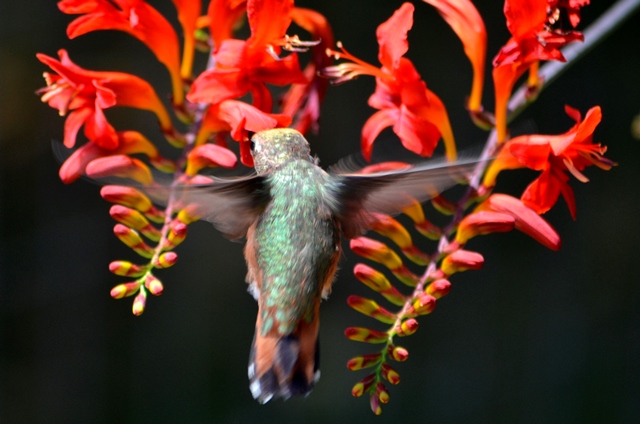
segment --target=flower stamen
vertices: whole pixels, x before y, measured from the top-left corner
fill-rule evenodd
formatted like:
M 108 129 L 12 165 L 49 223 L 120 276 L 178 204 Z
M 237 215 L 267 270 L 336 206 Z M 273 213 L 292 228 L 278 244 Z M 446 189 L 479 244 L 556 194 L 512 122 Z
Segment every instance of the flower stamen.
M 393 76 L 385 72 L 381 69 L 359 59 L 351 54 L 344 48 L 342 43 L 339 40 L 335 45 L 341 50 L 338 51 L 327 48 L 326 51 L 327 56 L 332 56 L 336 60 L 344 59 L 352 61 L 343 63 L 333 66 L 327 67 L 319 71 L 319 75 L 331 79 L 331 83 L 335 85 L 340 84 L 346 81 L 357 78 L 360 75 L 369 75 L 385 79 L 393 79 Z

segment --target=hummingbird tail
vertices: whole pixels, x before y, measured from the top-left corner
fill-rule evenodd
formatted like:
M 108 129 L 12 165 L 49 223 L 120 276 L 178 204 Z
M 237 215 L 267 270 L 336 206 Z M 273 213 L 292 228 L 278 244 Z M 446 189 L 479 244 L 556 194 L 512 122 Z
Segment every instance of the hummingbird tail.
M 318 334 L 319 324 L 317 318 L 310 323 L 301 322 L 293 333 L 286 335 L 269 334 L 263 337 L 257 329 L 255 334 L 250 356 L 248 371 L 250 382 L 250 389 L 254 398 L 263 404 L 274 398 L 282 398 L 286 399 L 292 396 L 309 395 L 320 376 L 319 365 L 319 351 Z

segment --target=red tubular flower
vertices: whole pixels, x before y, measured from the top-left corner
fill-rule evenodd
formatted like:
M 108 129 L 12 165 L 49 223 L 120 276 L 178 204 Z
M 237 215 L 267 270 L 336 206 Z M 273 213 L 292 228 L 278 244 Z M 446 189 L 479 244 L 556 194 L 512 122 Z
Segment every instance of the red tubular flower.
M 209 19 L 209 30 L 213 43 L 214 51 L 216 51 L 224 40 L 232 38 L 233 34 L 233 29 L 239 19 L 246 10 L 246 6 L 247 0 L 211 0 L 208 7 L 207 15 Z
M 472 112 L 479 112 L 482 108 L 481 102 L 484 79 L 484 71 L 486 55 L 486 31 L 484 23 L 479 13 L 471 1 L 467 0 L 423 0 L 434 6 L 447 22 L 462 41 L 465 52 L 472 65 L 474 75 L 471 93 L 468 100 L 467 105 L 468 109 Z
M 582 121 L 580 112 L 566 105 L 565 111 L 577 123 L 567 132 L 560 135 L 528 135 L 517 137 L 509 141 L 499 156 L 489 168 L 485 182 L 488 186 L 501 169 L 511 169 L 521 167 L 542 171 L 539 177 L 528 186 L 522 196 L 523 203 L 541 215 L 554 205 L 561 193 L 567 204 L 572 217 L 576 218 L 576 209 L 573 191 L 569 185 L 567 171 L 580 181 L 587 182 L 588 178 L 581 173 L 587 166 L 594 165 L 606 170 L 610 169 L 615 163 L 601 156 L 606 152 L 606 147 L 592 142 L 593 132 L 601 120 L 601 111 L 599 106 L 591 108 Z
M 184 40 L 183 55 L 180 73 L 183 79 L 191 79 L 191 74 L 193 62 L 195 46 L 195 36 L 196 24 L 201 12 L 201 2 L 190 0 L 172 0 L 178 12 L 178 19 L 182 27 Z
M 182 105 L 184 96 L 180 74 L 180 62 L 178 38 L 171 24 L 154 8 L 142 0 L 61 0 L 57 5 L 63 13 L 83 15 L 71 22 L 67 28 L 67 35 L 71 39 L 95 30 L 117 30 L 125 32 L 133 36 L 147 45 L 161 63 L 166 66 L 171 76 L 173 91 L 173 102 L 177 105 Z
M 358 59 L 351 55 L 338 44 L 342 52 L 327 50 L 338 59 L 343 58 L 354 61 L 323 69 L 322 75 L 335 78 L 334 82 L 339 83 L 360 75 L 372 75 L 376 77 L 376 91 L 369 99 L 369 105 L 379 110 L 365 123 L 362 133 L 362 151 L 365 158 L 370 159 L 374 140 L 382 130 L 391 126 L 406 149 L 423 156 L 431 156 L 439 139 L 443 138 L 447 157 L 453 161 L 456 155 L 454 138 L 446 110 L 440 99 L 428 89 L 410 60 L 402 56 L 408 51 L 407 33 L 413 24 L 413 5 L 405 2 L 391 17 L 377 28 L 377 37 L 380 48 L 378 58 L 383 67 L 377 68 Z
M 267 112 L 271 111 L 273 100 L 265 84 L 284 85 L 298 83 L 306 83 L 307 79 L 301 71 L 296 54 L 292 53 L 282 59 L 278 57 L 288 27 L 291 21 L 290 15 L 293 4 L 292 0 L 248 0 L 247 5 L 247 13 L 252 35 L 248 40 L 224 39 L 214 54 L 216 67 L 202 73 L 195 81 L 186 98 L 193 102 L 216 104 L 224 100 L 238 98 L 250 92 L 253 98 L 253 105 L 259 109 Z
M 195 147 L 189 154 L 187 160 L 187 166 L 185 172 L 188 176 L 193 176 L 201 169 L 205 167 L 211 167 L 220 166 L 228 168 L 231 168 L 235 166 L 237 161 L 235 154 L 224 147 L 213 144 L 206 144 Z
M 40 53 L 36 57 L 58 74 L 43 73 L 48 86 L 38 91 L 42 96 L 42 101 L 59 110 L 63 116 L 70 112 L 65 123 L 64 145 L 69 148 L 74 147 L 78 130 L 84 125 L 84 133 L 90 141 L 105 149 L 115 149 L 118 145 L 118 137 L 113 127 L 109 124 L 102 110 L 114 106 L 126 106 L 148 110 L 154 112 L 158 118 L 163 131 L 170 134 L 173 130 L 170 118 L 152 87 L 142 79 L 126 73 L 88 71 L 71 62 L 65 50 L 58 51 L 60 61 Z
M 212 133 L 224 131 L 230 132 L 232 138 L 240 143 L 240 155 L 242 163 L 251 167 L 253 166 L 253 161 L 250 150 L 249 132 L 256 132 L 274 128 L 287 127 L 291 122 L 291 117 L 279 114 L 268 114 L 244 102 L 233 100 L 225 100 L 218 104 L 212 105 L 208 108 L 202 123 L 201 129 L 197 136 L 196 143 L 198 145 L 205 143 L 208 138 Z
M 175 166 L 175 164 L 167 159 L 162 158 L 155 146 L 145 137 L 141 134 L 135 131 L 126 131 L 116 133 L 118 143 L 116 149 L 106 149 L 94 143 L 88 143 L 79 148 L 64 162 L 59 171 L 59 175 L 62 181 L 67 184 L 76 180 L 84 174 L 89 163 L 96 159 L 114 155 L 124 155 L 143 154 L 149 157 L 151 163 L 158 169 L 168 171 L 172 171 Z
M 505 44 L 493 61 L 494 68 L 493 74 L 496 102 L 496 126 L 498 133 L 498 141 L 503 143 L 506 139 L 507 105 L 513 87 L 515 83 L 525 71 L 533 66 L 533 74 L 529 84 L 533 86 L 537 85 L 537 62 L 543 60 L 553 60 L 566 61 L 559 49 L 570 42 L 583 39 L 582 33 L 574 31 L 566 31 L 550 28 L 556 21 L 556 16 L 548 14 L 549 7 L 557 4 L 559 0 L 505 0 L 504 12 L 507 19 L 507 26 L 512 35 L 511 39 Z M 574 7 L 580 7 L 574 2 Z
M 476 211 L 491 211 L 509 215 L 514 218 L 514 227 L 518 230 L 528 235 L 543 245 L 553 250 L 558 250 L 561 245 L 561 240 L 557 233 L 544 219 L 518 199 L 508 195 L 502 194 L 494 194 L 477 206 Z

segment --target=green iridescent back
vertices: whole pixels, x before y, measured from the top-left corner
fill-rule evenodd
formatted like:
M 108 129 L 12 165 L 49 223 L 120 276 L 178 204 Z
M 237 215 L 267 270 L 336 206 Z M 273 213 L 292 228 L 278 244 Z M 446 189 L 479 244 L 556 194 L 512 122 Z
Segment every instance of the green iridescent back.
M 318 300 L 338 242 L 338 230 L 328 207 L 330 176 L 313 163 L 302 159 L 295 159 L 284 164 L 269 174 L 268 179 L 272 200 L 258 223 L 255 234 L 257 245 L 257 261 L 262 273 L 261 297 L 263 301 L 261 334 L 266 334 L 273 330 L 281 334 L 289 334 L 294 331 L 298 321 L 303 319 L 309 322 L 313 317 L 313 306 Z

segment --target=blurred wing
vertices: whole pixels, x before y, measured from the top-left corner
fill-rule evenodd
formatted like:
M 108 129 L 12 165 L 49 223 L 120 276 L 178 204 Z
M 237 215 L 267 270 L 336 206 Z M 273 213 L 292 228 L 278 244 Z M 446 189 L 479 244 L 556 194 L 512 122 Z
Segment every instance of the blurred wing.
M 185 207 L 194 208 L 194 213 L 203 219 L 210 222 L 229 239 L 236 240 L 245 236 L 249 227 L 260 215 L 264 210 L 270 199 L 269 192 L 265 177 L 255 175 L 247 177 L 240 177 L 236 179 L 215 179 L 212 184 L 183 186 L 180 190 L 180 201 Z
M 371 213 L 380 213 L 392 215 L 399 213 L 416 202 L 422 203 L 459 182 L 468 180 L 468 175 L 475 167 L 479 161 L 478 159 L 456 161 L 456 163 L 446 162 L 423 164 L 396 170 L 366 174 L 350 173 L 353 164 L 344 162 L 331 169 L 335 180 L 334 191 L 336 206 L 336 214 L 340 219 L 344 233 L 349 238 L 358 236 L 370 228 L 371 218 Z

